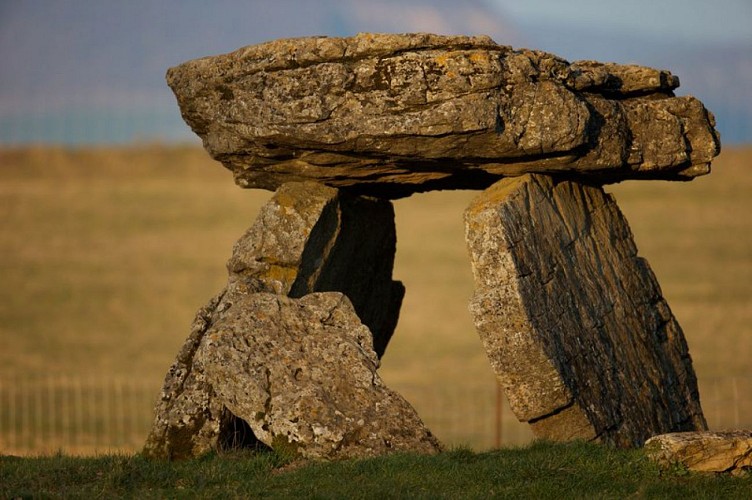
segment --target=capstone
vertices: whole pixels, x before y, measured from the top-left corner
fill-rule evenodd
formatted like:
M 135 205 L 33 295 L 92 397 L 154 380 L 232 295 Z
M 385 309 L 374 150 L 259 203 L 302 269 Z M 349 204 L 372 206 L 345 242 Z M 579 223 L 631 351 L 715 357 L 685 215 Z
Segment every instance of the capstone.
M 484 189 L 503 177 L 531 173 L 551 173 L 601 183 L 631 179 L 688 179 L 708 173 L 710 161 L 720 150 L 713 117 L 695 97 L 673 95 L 680 80 L 668 71 L 632 65 L 605 64 L 593 61 L 568 62 L 549 53 L 498 45 L 487 37 L 367 33 L 347 38 L 314 37 L 278 40 L 242 48 L 227 54 L 188 61 L 167 71 L 167 81 L 176 96 L 184 119 L 202 139 L 209 154 L 232 171 L 239 186 L 274 190 L 286 182 L 312 180 L 361 194 L 395 198 L 433 189 Z

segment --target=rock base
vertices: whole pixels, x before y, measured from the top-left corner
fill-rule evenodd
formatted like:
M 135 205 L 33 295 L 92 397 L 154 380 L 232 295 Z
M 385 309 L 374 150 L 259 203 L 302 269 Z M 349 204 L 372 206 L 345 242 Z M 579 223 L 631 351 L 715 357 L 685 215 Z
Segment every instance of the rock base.
M 649 457 L 663 469 L 667 469 L 679 465 L 692 471 L 703 472 L 728 472 L 734 474 L 739 474 L 752 470 L 752 430 L 734 430 L 717 432 L 695 432 L 673 433 L 656 436 L 648 440 L 645 444 L 645 449 Z
M 297 443 L 307 434 L 302 428 L 290 434 L 278 418 L 265 430 L 255 424 L 257 411 L 237 415 L 239 405 L 230 402 L 229 373 L 219 377 L 220 360 L 214 359 L 206 367 L 208 335 L 216 335 L 216 329 L 230 323 L 239 335 L 271 324 L 255 325 L 262 319 L 246 316 L 244 304 L 260 310 L 255 302 L 264 294 L 271 294 L 280 302 L 287 297 L 304 298 L 315 292 L 340 292 L 353 312 L 350 327 L 369 337 L 368 348 L 361 346 L 366 358 L 373 361 L 375 370 L 396 325 L 404 290 L 402 284 L 391 279 L 396 242 L 393 207 L 389 201 L 352 196 L 316 183 L 291 183 L 282 186 L 262 209 L 257 220 L 235 245 L 228 266 L 229 275 L 227 287 L 198 312 L 189 336 L 166 376 L 161 397 L 155 409 L 155 420 L 144 449 L 145 456 L 174 459 L 193 457 L 225 447 L 256 446 L 261 442 L 273 447 L 275 437 L 282 435 Z M 340 440 L 330 439 L 327 445 L 335 449 L 310 451 L 302 443 L 300 453 L 305 456 L 338 457 L 376 454 L 392 450 L 435 451 L 439 446 L 405 401 L 384 387 L 372 373 L 370 377 L 378 394 L 370 403 L 389 413 L 394 405 L 404 411 L 396 420 L 372 422 L 367 411 L 354 420 L 365 422 L 357 431 L 350 425 L 338 428 L 331 420 L 327 432 L 342 436 Z M 341 364 L 340 380 L 348 370 L 348 365 L 337 357 L 342 343 L 333 341 L 328 354 L 320 348 L 320 360 L 329 359 Z M 288 368 L 285 359 L 270 355 L 265 366 L 271 372 Z M 310 329 L 302 320 L 279 334 L 302 335 Z M 363 448 L 357 449 L 345 443 L 364 432 Z M 263 383 L 246 373 L 244 384 Z M 294 412 L 294 408 L 278 403 L 280 411 Z M 293 395 L 274 392 L 272 397 L 285 398 Z M 249 321 L 244 327 L 237 322 L 241 316 Z M 257 339 L 264 332 L 251 332 Z M 332 396 L 322 388 L 325 399 Z M 404 427 L 394 427 L 401 419 Z M 373 444 L 381 438 L 382 445 Z
M 398 451 L 437 453 L 440 449 L 439 443 L 425 427 L 414 410 L 401 396 L 384 385 L 377 373 L 378 359 L 372 345 L 372 334 L 360 321 L 348 299 L 340 292 L 310 294 L 298 299 L 263 293 L 249 295 L 237 300 L 206 334 L 195 358 L 217 394 L 217 398 L 230 412 L 248 423 L 255 437 L 273 449 L 283 449 L 309 459 L 333 459 L 376 456 Z

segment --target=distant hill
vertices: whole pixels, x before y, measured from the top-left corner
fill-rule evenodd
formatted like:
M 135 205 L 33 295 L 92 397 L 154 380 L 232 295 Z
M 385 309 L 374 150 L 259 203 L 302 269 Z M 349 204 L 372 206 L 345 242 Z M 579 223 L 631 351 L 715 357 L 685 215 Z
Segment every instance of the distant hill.
M 174 99 L 163 79 L 167 68 L 192 58 L 231 51 L 239 47 L 281 37 L 314 35 L 347 36 L 361 31 L 392 32 L 424 31 L 448 34 L 490 34 L 498 43 L 541 48 L 572 59 L 587 57 L 667 67 L 682 77 L 682 89 L 697 95 L 717 114 L 724 141 L 752 143 L 752 99 L 745 95 L 752 86 L 751 47 L 703 48 L 678 48 L 664 42 L 650 44 L 640 39 L 569 30 L 561 26 L 515 26 L 483 0 L 330 0 L 303 2 L 292 0 L 215 0 L 209 3 L 198 0 L 103 2 L 99 0 L 27 0 L 0 2 L 0 143 L 36 142 L 79 143 L 197 140 L 180 118 Z

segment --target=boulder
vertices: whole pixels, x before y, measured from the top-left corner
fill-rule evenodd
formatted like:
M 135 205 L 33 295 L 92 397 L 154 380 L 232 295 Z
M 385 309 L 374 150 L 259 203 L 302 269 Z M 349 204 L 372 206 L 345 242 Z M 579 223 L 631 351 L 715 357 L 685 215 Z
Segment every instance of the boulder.
M 349 298 L 362 321 L 373 333 L 375 351 L 381 358 L 397 324 L 404 291 L 402 283 L 391 280 L 397 241 L 393 206 L 389 201 L 350 195 L 337 189 L 311 182 L 284 184 L 262 209 L 256 221 L 236 243 L 227 265 L 229 273 L 228 290 L 232 294 L 261 291 L 299 297 L 317 291 L 340 291 Z
M 629 226 L 612 197 L 598 187 L 536 174 L 501 180 L 474 199 L 465 214 L 466 232 L 476 290 L 470 306 L 475 323 L 499 380 L 519 421 L 528 422 L 536 436 L 553 440 L 588 439 L 609 443 L 621 447 L 636 447 L 655 434 L 706 429 L 695 376 L 684 335 L 670 309 L 647 262 L 638 255 Z
M 154 421 L 142 453 L 149 458 L 176 460 L 191 458 L 222 449 L 256 447 L 260 443 L 251 432 L 246 432 L 247 424 L 230 413 L 218 399 L 204 372 L 194 364 L 194 357 L 207 329 L 221 312 L 217 307 L 226 294 L 222 293 L 213 299 L 197 313 L 191 328 L 191 332 L 165 377 L 163 388 L 155 409 Z
M 716 432 L 688 432 L 664 434 L 650 438 L 645 444 L 645 449 L 648 456 L 664 470 L 679 465 L 691 471 L 704 472 L 728 472 L 736 474 L 752 470 L 752 430 L 732 430 Z
M 321 291 L 340 291 L 347 296 L 361 320 L 373 335 L 373 345 L 378 356 L 382 355 L 396 326 L 404 290 L 402 283 L 391 280 L 396 241 L 393 207 L 389 201 L 352 196 L 319 184 L 308 182 L 285 184 L 262 209 L 256 221 L 236 243 L 227 265 L 229 274 L 227 287 L 197 313 L 188 338 L 166 376 L 162 392 L 155 409 L 155 419 L 144 449 L 144 455 L 161 458 L 186 458 L 229 446 L 255 446 L 257 441 L 245 422 L 237 418 L 216 400 L 215 390 L 202 371 L 194 365 L 194 357 L 207 332 L 233 304 L 247 295 L 262 292 L 298 297 Z
M 207 332 L 194 358 L 216 392 L 218 400 L 234 414 L 248 423 L 257 438 L 274 449 L 288 450 L 306 458 L 327 459 L 375 456 L 397 451 L 434 453 L 440 450 L 440 445 L 423 424 L 412 407 L 399 395 L 385 386 L 376 372 L 378 359 L 372 345 L 372 334 L 360 321 L 348 299 L 340 292 L 310 294 L 298 299 L 264 293 L 249 294 L 238 298 L 224 315 Z
M 390 199 L 432 189 L 485 188 L 501 178 L 530 172 L 560 174 L 601 184 L 631 178 L 656 179 L 689 179 L 709 172 L 710 161 L 721 148 L 713 117 L 693 96 L 674 97 L 679 79 L 667 71 L 631 65 L 604 64 L 592 61 L 569 62 L 549 53 L 497 45 L 490 37 L 444 36 L 425 34 L 361 34 L 348 38 L 313 37 L 271 41 L 222 55 L 192 60 L 168 70 L 166 79 L 176 96 L 184 119 L 201 138 L 209 154 L 232 171 L 239 186 L 274 190 L 286 182 L 308 180 Z

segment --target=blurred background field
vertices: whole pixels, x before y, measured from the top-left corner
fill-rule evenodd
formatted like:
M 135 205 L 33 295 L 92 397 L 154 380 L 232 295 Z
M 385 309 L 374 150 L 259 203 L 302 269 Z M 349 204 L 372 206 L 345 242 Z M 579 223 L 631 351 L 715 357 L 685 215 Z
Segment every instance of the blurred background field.
M 73 148 L 32 146 L 0 149 L 0 427 L 0 453 L 137 451 L 151 423 L 151 410 L 165 373 L 188 332 L 195 311 L 225 284 L 225 263 L 233 243 L 253 221 L 258 210 L 272 193 L 235 187 L 230 174 L 197 146 L 142 145 L 138 146 Z M 648 259 L 687 337 L 699 379 L 704 409 L 711 427 L 752 426 L 752 204 L 752 147 L 726 147 L 715 163 L 712 174 L 689 183 L 631 182 L 606 187 L 614 194 L 630 222 L 641 254 Z M 398 249 L 394 275 L 408 288 L 398 328 L 384 358 L 381 373 L 386 383 L 410 400 L 432 430 L 448 444 L 467 444 L 479 449 L 526 442 L 531 437 L 503 403 L 499 426 L 495 382 L 466 308 L 473 286 L 463 238 L 462 215 L 474 192 L 427 193 L 396 201 Z
M 0 341 L 0 454 L 127 452 L 139 450 L 151 423 L 152 406 L 166 371 L 187 333 L 194 314 L 225 282 L 224 264 L 233 245 L 271 193 L 235 188 L 229 173 L 206 155 L 187 126 L 163 77 L 167 68 L 191 59 L 277 38 L 314 35 L 349 36 L 361 31 L 489 35 L 500 44 L 546 50 L 569 60 L 591 59 L 666 68 L 681 78 L 680 94 L 694 94 L 714 112 L 725 145 L 711 175 L 688 184 L 636 182 L 611 187 L 632 225 L 638 246 L 653 266 L 667 298 L 686 333 L 700 380 L 702 401 L 712 427 L 752 425 L 752 219 L 752 146 L 752 81 L 752 4 L 747 0 L 631 0 L 463 0 L 215 0 L 209 4 L 177 0 L 113 2 L 94 0 L 0 0 Z M 411 400 L 431 429 L 447 444 L 468 444 L 478 449 L 529 441 L 528 428 L 517 423 L 498 392 L 466 307 L 473 288 L 463 238 L 462 213 L 474 193 L 448 192 L 419 195 L 395 202 L 399 242 L 395 276 L 408 287 L 399 326 L 381 369 L 384 380 Z

